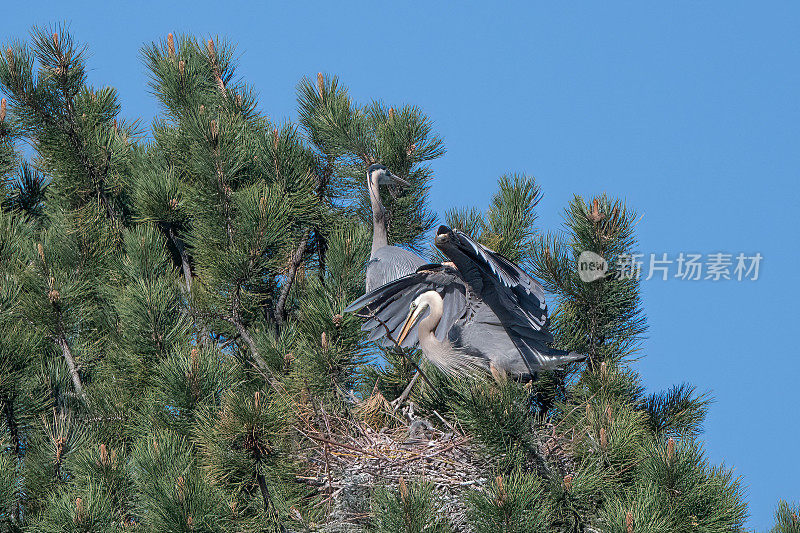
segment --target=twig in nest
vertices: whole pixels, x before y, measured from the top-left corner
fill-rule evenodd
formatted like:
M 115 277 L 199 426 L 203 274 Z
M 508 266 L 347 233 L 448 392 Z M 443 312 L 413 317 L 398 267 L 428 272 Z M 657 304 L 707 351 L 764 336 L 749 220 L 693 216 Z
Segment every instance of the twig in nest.
M 333 441 L 317 435 L 314 435 L 304 432 L 298 428 L 296 428 L 300 433 L 309 438 L 316 441 L 351 450 L 352 451 L 367 455 L 370 455 L 379 459 L 386 460 L 387 458 L 381 455 L 366 449 L 360 449 L 356 447 L 343 443 Z
M 434 415 L 450 429 L 454 434 L 458 434 L 459 433 L 454 426 L 453 426 L 448 422 L 435 410 L 433 410 Z

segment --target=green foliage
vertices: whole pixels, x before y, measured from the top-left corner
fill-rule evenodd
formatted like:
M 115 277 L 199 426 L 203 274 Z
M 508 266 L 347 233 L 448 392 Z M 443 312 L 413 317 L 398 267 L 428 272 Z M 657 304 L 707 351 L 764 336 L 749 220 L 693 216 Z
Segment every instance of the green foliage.
M 219 409 L 212 409 L 204 412 L 196 429 L 195 439 L 198 443 L 202 465 L 208 477 L 224 490 L 226 498 L 238 519 L 251 520 L 255 523 L 267 521 L 275 526 L 279 526 L 287 513 L 292 497 L 287 468 L 291 462 L 289 458 L 288 441 L 292 418 L 290 407 L 282 398 L 260 391 L 248 394 L 243 391 L 229 392 Z
M 686 435 L 684 436 L 698 436 L 702 431 L 702 424 L 706 416 L 711 401 L 707 394 L 697 394 L 695 388 L 687 384 L 675 385 L 666 391 L 652 394 L 646 398 L 644 408 L 649 418 L 650 428 L 657 437 Z
M 360 333 L 361 320 L 351 314 L 344 314 L 343 309 L 363 292 L 366 256 L 368 256 L 369 242 L 363 228 L 347 225 L 329 231 L 327 235 L 326 272 L 324 276 L 308 276 L 298 281 L 295 294 L 303 294 L 297 301 L 303 305 L 298 312 L 296 346 L 303 346 L 302 350 L 293 356 L 297 360 L 291 364 L 291 378 L 296 386 L 313 392 L 315 396 L 339 403 L 349 392 L 359 387 L 361 380 L 357 371 L 366 361 L 369 352 L 363 345 Z
M 617 533 L 627 533 L 631 531 L 645 531 L 649 533 L 673 533 L 673 522 L 670 518 L 667 506 L 658 489 L 652 486 L 639 486 L 636 491 L 628 494 L 621 498 L 611 499 L 605 506 L 602 517 L 602 521 L 607 531 Z
M 739 481 L 729 471 L 709 465 L 697 443 L 689 440 L 683 440 L 675 444 L 654 442 L 648 446 L 637 468 L 638 474 L 634 491 L 620 501 L 613 501 L 606 509 L 606 518 L 618 531 L 623 531 L 627 512 L 632 512 L 635 527 L 646 524 L 655 531 L 689 532 L 694 531 L 722 531 L 741 530 L 747 515 L 746 508 L 742 500 L 744 490 Z
M 147 418 L 148 423 L 153 423 L 173 429 L 176 433 L 186 435 L 190 433 L 200 412 L 205 408 L 220 406 L 223 395 L 241 385 L 244 377 L 240 367 L 227 355 L 214 348 L 200 349 L 192 348 L 188 354 L 184 351 L 174 351 L 162 359 L 154 369 L 148 405 L 153 409 L 152 418 Z
M 576 196 L 565 212 L 566 236 L 551 234 L 543 238 L 536 248 L 533 264 L 533 272 L 543 283 L 545 289 L 559 296 L 559 308 L 551 316 L 553 332 L 561 346 L 590 355 L 593 361 L 611 360 L 616 361 L 633 353 L 637 348 L 646 329 L 645 319 L 640 306 L 639 281 L 637 276 L 610 276 L 588 283 L 581 280 L 575 267 L 581 252 L 591 251 L 606 259 L 612 271 L 622 264 L 620 259 L 635 252 L 636 240 L 633 232 L 636 215 L 622 203 L 603 196 L 596 198 L 590 208 L 582 198 Z
M 224 530 L 229 510 L 222 497 L 203 474 L 192 454 L 192 448 L 186 440 L 167 431 L 160 431 L 142 438 L 136 444 L 131 453 L 130 473 L 136 496 L 135 506 L 137 515 L 147 531 L 166 531 L 187 532 L 197 531 L 210 532 Z
M 542 197 L 541 189 L 533 177 L 522 174 L 503 175 L 498 182 L 498 192 L 492 197 L 486 217 L 474 208 L 448 210 L 445 217 L 451 227 L 460 229 L 486 246 L 502 254 L 527 269 L 534 253 L 534 244 L 537 238 L 535 223 L 537 219 L 536 208 Z
M 541 479 L 537 475 L 518 471 L 505 476 L 499 476 L 483 491 L 472 493 L 469 498 L 470 508 L 470 519 L 477 533 L 536 533 L 547 530 L 549 512 L 545 488 Z
M 74 474 L 76 462 L 82 447 L 87 441 L 87 431 L 80 422 L 75 420 L 74 416 L 68 412 L 55 410 L 48 416 L 43 415 L 36 427 L 29 432 L 29 441 L 26 445 L 23 478 L 28 511 L 35 514 L 39 510 L 46 507 L 47 499 L 67 488 Z
M 50 28 L 38 27 L 31 31 L 31 44 L 15 44 L 0 60 L 0 85 L 9 97 L 9 108 L 19 133 L 31 139 L 39 157 L 38 167 L 50 177 L 53 201 L 71 209 L 95 203 L 111 218 L 117 220 L 124 218 L 127 209 L 123 186 L 130 162 L 130 140 L 137 135 L 136 125 L 127 125 L 116 118 L 120 109 L 115 90 L 111 88 L 95 89 L 86 85 L 86 48 L 75 42 L 64 26 L 54 26 Z
M 407 482 L 401 478 L 400 482 L 396 488 L 383 487 L 376 489 L 372 502 L 372 512 L 375 517 L 368 530 L 378 533 L 420 533 L 424 532 L 439 533 L 448 533 L 451 528 L 445 516 L 440 512 L 440 502 L 438 502 L 431 484 L 423 480 Z
M 510 471 L 516 468 L 526 467 L 537 459 L 536 447 L 534 442 L 535 434 L 531 431 L 533 422 L 528 390 L 512 380 L 503 380 L 499 383 L 481 382 L 466 384 L 459 399 L 455 402 L 458 418 L 470 434 L 474 434 L 487 451 L 487 455 L 493 459 L 501 471 Z
M 172 348 L 186 342 L 188 326 L 186 318 L 181 312 L 182 296 L 161 236 L 151 227 L 143 225 L 124 232 L 124 254 L 117 256 L 114 272 L 118 274 L 118 282 L 111 287 L 108 299 L 113 302 L 120 325 L 119 348 L 126 356 L 121 364 L 128 364 L 129 368 L 121 369 L 127 378 L 151 372 L 152 366 L 165 356 Z M 142 384 L 134 382 L 127 386 L 134 387 Z
M 10 185 L 10 189 L 3 207 L 11 211 L 23 214 L 29 219 L 39 219 L 43 216 L 45 197 L 47 193 L 48 186 L 43 175 L 27 162 L 23 161 L 14 180 Z
M 19 156 L 16 151 L 15 143 L 16 131 L 12 126 L 7 106 L 7 100 L 1 97 L 0 102 L 0 188 L 4 193 L 7 186 L 6 181 L 9 179 L 16 169 Z M 9 116 L 9 120 L 5 119 Z
M 123 527 L 115 519 L 111 506 L 111 502 L 102 488 L 94 484 L 90 484 L 84 490 L 73 492 L 64 491 L 54 495 L 49 499 L 46 511 L 32 524 L 36 531 L 47 533 L 101 533 L 122 531 Z
M 13 437 L 4 422 L 0 422 L 0 510 L 2 510 L 2 517 L 0 517 L 0 528 L 11 529 L 19 519 L 19 500 L 21 485 L 21 479 L 16 462 L 16 456 L 14 448 Z
M 425 365 L 420 351 L 411 349 L 399 349 L 395 347 L 383 347 L 379 354 L 382 365 L 369 364 L 364 366 L 363 371 L 365 375 L 364 392 L 371 391 L 375 386 L 387 398 L 395 398 L 399 397 L 416 372 L 414 365 Z M 420 386 L 416 391 L 422 391 L 433 394 L 429 387 Z M 429 373 L 425 367 L 426 375 L 436 377 L 435 373 Z M 432 407 L 432 403 L 425 399 L 426 407 Z
M 774 533 L 795 533 L 800 532 L 800 518 L 797 517 L 800 513 L 800 507 L 796 504 L 793 505 L 785 501 L 781 500 L 779 503 L 775 512 L 775 519 L 776 523 L 771 532 Z
M 425 164 L 445 154 L 442 140 L 432 132 L 432 122 L 416 107 L 389 108 L 379 101 L 362 106 L 352 101 L 346 88 L 341 86 L 337 77 L 328 78 L 319 74 L 316 84 L 305 77 L 298 86 L 299 123 L 321 157 L 325 185 L 329 188 L 330 197 L 350 210 L 354 210 L 362 221 L 371 220 L 370 202 L 365 184 L 366 169 L 371 163 L 380 162 L 411 184 L 408 188 L 393 187 L 380 192 L 382 201 L 389 214 L 387 223 L 390 243 L 400 243 L 420 252 L 425 248 L 424 237 L 433 226 L 436 218 L 427 205 L 427 196 L 433 171 Z

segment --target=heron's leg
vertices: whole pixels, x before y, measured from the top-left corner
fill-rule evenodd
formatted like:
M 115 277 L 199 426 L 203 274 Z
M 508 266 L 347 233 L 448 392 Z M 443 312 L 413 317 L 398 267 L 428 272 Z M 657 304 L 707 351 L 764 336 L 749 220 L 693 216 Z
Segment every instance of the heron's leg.
M 507 376 L 506 371 L 502 369 L 495 366 L 493 362 L 490 361 L 489 365 L 491 373 L 498 385 L 503 385 L 507 380 Z
M 395 412 L 397 409 L 409 395 L 420 374 L 417 372 L 413 377 L 410 382 L 398 398 L 392 401 L 391 404 Z

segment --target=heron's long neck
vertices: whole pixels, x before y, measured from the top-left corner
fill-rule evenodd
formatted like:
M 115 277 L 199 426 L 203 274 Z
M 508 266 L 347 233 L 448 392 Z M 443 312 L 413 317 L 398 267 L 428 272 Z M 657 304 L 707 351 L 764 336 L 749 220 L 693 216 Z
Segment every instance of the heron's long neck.
M 377 181 L 372 179 L 368 174 L 367 181 L 368 189 L 372 208 L 373 228 L 373 233 L 371 253 L 371 257 L 375 255 L 376 251 L 381 248 L 388 245 L 387 229 L 386 224 L 386 211 L 381 202 L 378 185 Z
M 429 303 L 430 311 L 427 317 L 420 321 L 418 328 L 418 336 L 420 345 L 424 352 L 428 348 L 437 348 L 441 343 L 435 336 L 435 331 L 438 326 L 443 314 L 443 299 L 435 292 L 435 296 L 430 299 Z

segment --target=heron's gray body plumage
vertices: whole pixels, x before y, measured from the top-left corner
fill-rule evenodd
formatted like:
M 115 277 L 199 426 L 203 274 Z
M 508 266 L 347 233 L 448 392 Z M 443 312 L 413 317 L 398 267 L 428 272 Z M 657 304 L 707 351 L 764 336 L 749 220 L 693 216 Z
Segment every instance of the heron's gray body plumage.
M 368 292 L 389 282 L 414 272 L 427 262 L 414 253 L 400 247 L 387 245 L 379 248 L 371 254 L 366 270 L 366 288 Z
M 348 306 L 347 311 L 362 309 L 368 318 L 361 329 L 369 332 L 369 340 L 378 340 L 386 337 L 387 329 L 395 340 L 405 323 L 406 312 L 416 297 L 428 291 L 436 291 L 443 300 L 442 316 L 435 330 L 436 340 L 447 340 L 454 349 L 482 362 L 487 368 L 491 366 L 524 379 L 532 379 L 539 370 L 555 368 L 566 363 L 584 359 L 583 355 L 551 348 L 552 336 L 548 330 L 549 322 L 542 286 L 515 264 L 501 255 L 480 245 L 461 232 L 442 226 L 437 233 L 436 246 L 452 261 L 456 268 L 440 264 L 423 265 L 414 273 L 398 279 L 369 292 Z M 403 340 L 402 345 L 409 348 L 418 342 L 418 333 L 414 327 Z

